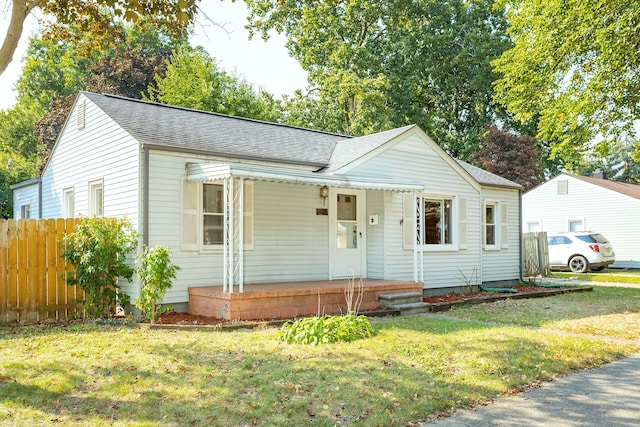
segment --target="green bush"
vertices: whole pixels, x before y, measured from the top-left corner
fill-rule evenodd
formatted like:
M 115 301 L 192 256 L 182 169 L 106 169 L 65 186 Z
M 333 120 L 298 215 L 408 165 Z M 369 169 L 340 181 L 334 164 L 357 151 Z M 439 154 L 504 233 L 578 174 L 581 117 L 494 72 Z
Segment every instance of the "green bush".
M 335 316 L 327 315 L 320 317 L 311 317 L 299 319 L 293 322 L 289 321 L 284 324 L 279 334 L 280 339 L 288 343 L 295 343 L 316 345 L 325 343 L 344 342 L 350 342 L 358 339 L 370 337 L 372 334 L 371 325 L 367 317 L 362 315 L 348 314 L 343 316 Z
M 66 279 L 67 285 L 78 285 L 85 292 L 85 299 L 80 301 L 83 305 L 83 311 L 90 316 L 100 318 L 114 315 L 118 303 L 124 307 L 129 306 L 129 296 L 119 292 L 118 278 L 123 278 L 130 282 L 134 273 L 134 269 L 126 263 L 127 255 L 137 249 L 137 233 L 131 229 L 131 223 L 125 218 L 121 219 L 107 218 L 95 218 L 84 217 L 73 233 L 64 235 L 64 246 L 62 258 L 76 267 Z
M 142 311 L 149 320 L 153 324 L 162 313 L 171 309 L 170 307 L 162 308 L 161 303 L 167 290 L 172 286 L 172 279 L 176 279 L 176 273 L 180 268 L 170 262 L 171 254 L 169 248 L 162 246 L 157 246 L 153 248 L 146 247 L 140 258 L 141 264 L 137 271 L 137 275 L 143 284 L 140 294 L 140 297 L 134 300 L 135 306 Z

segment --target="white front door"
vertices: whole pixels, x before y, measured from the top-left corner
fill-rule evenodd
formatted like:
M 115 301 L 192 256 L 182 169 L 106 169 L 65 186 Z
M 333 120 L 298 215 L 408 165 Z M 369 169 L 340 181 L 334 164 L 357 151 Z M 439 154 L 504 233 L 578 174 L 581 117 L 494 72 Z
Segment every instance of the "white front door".
M 339 189 L 331 189 L 330 196 L 330 237 L 331 259 L 330 274 L 331 278 L 365 277 L 366 273 L 365 268 L 365 246 L 366 242 L 365 225 L 365 190 Z

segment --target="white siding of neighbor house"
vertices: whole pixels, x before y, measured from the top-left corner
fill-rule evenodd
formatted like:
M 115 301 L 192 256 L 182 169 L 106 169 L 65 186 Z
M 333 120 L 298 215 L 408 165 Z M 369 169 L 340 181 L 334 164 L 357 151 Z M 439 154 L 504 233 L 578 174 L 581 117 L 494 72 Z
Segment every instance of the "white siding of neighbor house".
M 22 187 L 13 191 L 13 201 L 14 219 L 23 219 L 21 213 L 21 207 L 25 205 L 30 205 L 30 218 L 37 218 L 39 214 L 39 183 L 35 183 L 30 185 Z
M 597 186 L 566 175 L 560 175 L 523 195 L 523 231 L 527 231 L 528 222 L 541 222 L 541 231 L 552 232 L 568 232 L 568 221 L 581 219 L 585 230 L 601 233 L 612 243 L 617 260 L 611 267 L 626 268 L 640 268 L 640 228 L 637 221 L 640 216 L 640 200 Z M 568 187 L 568 194 L 558 194 L 556 182 L 567 179 Z
M 319 195 L 319 186 L 254 181 L 254 249 L 244 251 L 244 284 L 286 281 L 316 280 L 329 279 L 328 215 L 316 215 L 316 209 L 325 207 Z M 150 196 L 149 245 L 167 245 L 171 248 L 173 262 L 181 268 L 172 287 L 165 296 L 165 303 L 188 302 L 188 287 L 221 286 L 223 278 L 223 259 L 221 251 L 182 251 L 180 243 L 181 212 L 180 207 L 181 179 L 185 174 L 185 163 L 203 161 L 208 159 L 152 151 L 150 155 Z
M 482 274 L 483 282 L 492 282 L 516 279 L 520 277 L 520 242 L 521 234 L 519 228 L 520 219 L 519 206 L 519 192 L 510 190 L 488 187 L 483 188 L 483 199 L 487 201 L 497 202 L 499 219 L 498 227 L 501 235 L 504 218 L 501 217 L 503 212 L 502 205 L 507 205 L 507 224 L 508 228 L 507 241 L 507 245 L 500 243 L 500 249 L 496 250 L 489 250 L 483 249 L 483 253 Z M 502 237 L 500 234 L 499 238 L 502 242 Z
M 466 176 L 444 159 L 416 132 L 411 132 L 385 151 L 353 168 L 349 173 L 367 177 L 380 177 L 425 182 L 426 195 L 446 195 L 467 199 L 468 238 L 467 248 L 452 251 L 424 252 L 424 288 L 454 287 L 462 285 L 461 272 L 468 276 L 481 269 L 479 191 L 467 180 Z M 414 280 L 414 262 L 413 251 L 404 249 L 403 244 L 403 192 L 385 192 L 384 217 L 379 218 L 384 226 L 384 253 L 383 259 L 384 279 Z M 456 220 L 454 226 L 458 225 Z

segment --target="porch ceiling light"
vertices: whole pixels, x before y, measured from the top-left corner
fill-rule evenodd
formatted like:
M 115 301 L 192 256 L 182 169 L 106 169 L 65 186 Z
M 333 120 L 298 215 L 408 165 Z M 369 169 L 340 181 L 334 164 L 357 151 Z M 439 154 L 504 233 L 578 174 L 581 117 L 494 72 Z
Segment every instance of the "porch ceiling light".
M 325 185 L 320 188 L 320 197 L 324 199 L 326 199 L 328 196 L 328 192 L 329 190 L 327 186 Z

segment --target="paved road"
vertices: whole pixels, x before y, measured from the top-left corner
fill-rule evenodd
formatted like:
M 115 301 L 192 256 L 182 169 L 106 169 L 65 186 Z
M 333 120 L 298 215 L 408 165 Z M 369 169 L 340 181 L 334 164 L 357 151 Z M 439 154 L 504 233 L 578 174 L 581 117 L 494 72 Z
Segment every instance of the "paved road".
M 640 427 L 640 353 L 632 357 L 591 370 L 578 373 L 547 383 L 541 387 L 513 397 L 499 398 L 495 403 L 478 407 L 474 410 L 465 410 L 457 412 L 450 417 L 424 426 L 447 427 L 502 427 L 509 426 L 546 427 L 580 427 L 584 426 L 621 427 Z

